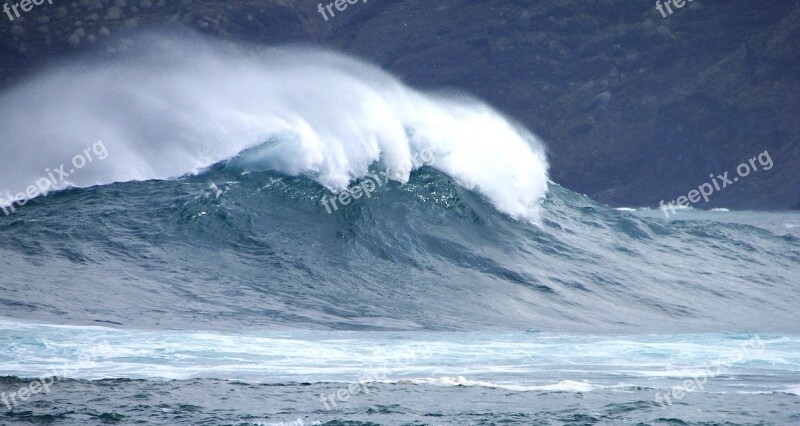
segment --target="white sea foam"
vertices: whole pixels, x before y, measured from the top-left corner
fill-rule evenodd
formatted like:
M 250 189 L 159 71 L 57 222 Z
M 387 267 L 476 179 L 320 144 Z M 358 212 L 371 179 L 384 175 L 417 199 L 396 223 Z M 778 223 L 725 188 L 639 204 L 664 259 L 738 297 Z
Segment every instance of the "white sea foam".
M 799 396 L 800 396 L 800 385 L 796 385 L 796 386 L 786 389 L 778 391 L 777 392 L 785 393 L 794 395 Z
M 393 384 L 479 387 L 503 389 L 517 392 L 534 391 L 584 392 L 647 386 L 667 388 L 691 378 L 708 376 L 708 385 L 727 390 L 756 377 L 759 386 L 748 385 L 751 391 L 773 390 L 776 377 L 796 377 L 800 367 L 799 351 L 800 339 L 794 335 L 763 337 L 764 350 L 738 354 L 745 335 L 714 334 L 698 335 L 574 336 L 539 333 L 355 332 L 267 331 L 238 334 L 196 331 L 142 331 L 93 326 L 74 326 L 38 324 L 0 318 L 0 365 L 7 376 L 35 377 L 66 369 L 70 378 L 91 380 L 111 378 L 174 380 L 201 378 L 227 379 L 249 383 L 345 383 L 364 382 Z M 705 367 L 720 361 L 724 363 L 723 369 Z M 788 393 L 796 391 L 797 385 L 790 385 Z
M 444 386 L 473 386 L 500 389 L 523 392 L 528 391 L 550 391 L 573 392 L 587 392 L 610 387 L 606 386 L 569 380 L 565 380 L 557 383 L 546 385 L 528 385 L 504 384 L 486 381 L 478 381 L 468 379 L 462 376 L 456 377 L 444 377 L 428 378 L 406 379 L 396 381 L 396 383 L 405 384 L 437 385 Z
M 139 46 L 121 61 L 82 66 L 64 66 L 47 71 L 0 95 L 0 149 L 0 195 L 9 198 L 29 187 L 47 170 L 68 162 L 88 145 L 102 139 L 108 150 L 108 158 L 72 174 L 62 186 L 86 186 L 133 180 L 168 179 L 196 172 L 247 151 L 232 164 L 244 170 L 267 170 L 293 175 L 308 175 L 333 191 L 339 191 L 371 169 L 388 170 L 395 181 L 406 182 L 414 165 L 411 159 L 423 149 L 434 154 L 434 166 L 463 186 L 480 192 L 505 214 L 536 221 L 539 201 L 547 191 L 547 164 L 542 146 L 535 136 L 481 102 L 461 96 L 427 94 L 407 87 L 394 77 L 366 63 L 330 52 L 292 47 L 252 54 L 193 36 L 147 34 L 136 39 Z

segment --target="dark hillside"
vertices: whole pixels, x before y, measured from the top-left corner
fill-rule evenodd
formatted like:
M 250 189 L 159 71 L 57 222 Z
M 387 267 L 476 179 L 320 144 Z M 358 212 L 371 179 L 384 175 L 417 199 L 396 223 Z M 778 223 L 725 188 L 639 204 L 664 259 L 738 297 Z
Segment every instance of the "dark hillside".
M 431 88 L 462 88 L 488 101 L 540 134 L 549 145 L 553 180 L 612 205 L 654 205 L 686 193 L 709 180 L 708 174 L 735 173 L 736 165 L 767 150 L 775 164 L 774 169 L 757 173 L 714 195 L 710 205 L 740 208 L 798 208 L 800 200 L 800 1 L 695 1 L 664 19 L 652 3 L 621 0 L 588 1 L 422 0 L 357 2 L 325 22 L 314 1 L 166 1 L 84 0 L 71 2 L 39 5 L 11 23 L 6 17 L 0 26 L 0 80 L 7 86 L 53 58 L 93 48 L 111 55 L 125 55 L 125 31 L 180 23 L 215 36 L 267 44 L 297 41 L 319 43 L 374 61 L 416 86 Z

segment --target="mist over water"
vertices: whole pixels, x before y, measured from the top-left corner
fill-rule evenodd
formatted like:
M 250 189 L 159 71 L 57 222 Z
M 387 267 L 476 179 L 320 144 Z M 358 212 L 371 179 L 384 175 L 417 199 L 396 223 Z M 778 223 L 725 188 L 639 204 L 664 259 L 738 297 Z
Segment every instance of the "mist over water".
M 0 397 L 54 371 L 62 377 L 48 395 L 40 393 L 0 414 L 0 419 L 82 424 L 106 420 L 160 424 L 276 424 L 290 414 L 316 424 L 362 420 L 377 424 L 500 424 L 625 422 L 707 424 L 730 418 L 740 423 L 795 424 L 800 374 L 799 350 L 800 214 L 685 210 L 666 221 L 659 210 L 615 210 L 548 180 L 544 149 L 535 136 L 481 102 L 462 95 L 428 94 L 409 88 L 380 69 L 336 53 L 293 47 L 258 52 L 248 47 L 221 46 L 199 37 L 145 34 L 124 61 L 81 60 L 84 65 L 61 64 L 0 95 L 0 196 L 9 199 L 64 163 L 69 176 L 60 186 L 76 186 L 37 199 L 0 218 Z M 392 177 L 373 194 L 327 212 L 320 201 L 370 173 Z M 667 410 L 654 400 L 717 362 L 725 367 Z M 336 395 L 356 380 L 369 388 L 329 411 L 319 397 Z M 742 344 L 757 339 L 764 347 L 742 353 Z M 75 155 L 95 158 L 73 171 Z
M 294 176 L 309 176 L 332 191 L 343 190 L 353 181 L 373 170 L 387 171 L 393 180 L 406 183 L 415 164 L 412 160 L 423 150 L 432 154 L 432 164 L 465 187 L 482 193 L 501 211 L 514 217 L 536 221 L 539 201 L 547 191 L 547 165 L 543 149 L 536 137 L 479 101 L 462 96 L 425 94 L 407 87 L 392 76 L 369 64 L 332 52 L 296 47 L 281 48 L 258 53 L 221 45 L 199 37 L 154 34 L 141 35 L 135 51 L 119 61 L 83 62 L 91 65 L 65 65 L 51 69 L 0 95 L 0 146 L 5 154 L 0 159 L 0 195 L 10 199 L 60 164 L 69 164 L 72 158 L 100 139 L 108 149 L 108 158 L 73 173 L 60 185 L 81 187 L 135 180 L 167 179 L 198 172 L 249 150 L 232 164 L 242 171 L 271 171 Z

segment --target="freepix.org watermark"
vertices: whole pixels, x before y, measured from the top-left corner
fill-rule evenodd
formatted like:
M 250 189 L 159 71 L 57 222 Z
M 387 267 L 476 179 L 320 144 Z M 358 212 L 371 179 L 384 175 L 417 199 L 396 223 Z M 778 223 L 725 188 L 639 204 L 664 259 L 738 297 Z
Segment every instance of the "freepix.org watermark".
M 9 20 L 13 22 L 15 18 L 19 18 L 20 14 L 19 9 L 20 9 L 24 12 L 28 12 L 32 10 L 34 5 L 38 6 L 42 5 L 45 1 L 52 6 L 54 0 L 23 0 L 16 3 L 12 3 L 9 7 L 9 3 L 3 3 L 3 10 L 6 14 L 8 16 Z M 12 10 L 14 14 L 12 16 Z
M 372 394 L 367 384 L 388 380 L 389 369 L 390 365 L 395 367 L 400 366 L 407 365 L 421 358 L 430 358 L 432 355 L 432 350 L 426 345 L 412 346 L 409 351 L 387 358 L 385 360 L 380 367 L 371 370 L 360 375 L 358 382 L 349 384 L 346 388 L 342 388 L 335 392 L 329 395 L 321 394 L 319 400 L 324 405 L 325 409 L 329 411 L 338 407 L 337 402 L 346 403 L 350 398 L 362 393 L 365 394 Z
M 687 2 L 691 2 L 694 0 L 666 0 L 663 4 L 661 0 L 657 0 L 656 5 L 656 9 L 662 14 L 663 18 L 666 18 L 674 13 L 672 7 L 673 5 L 676 9 L 680 9 L 685 6 Z
M 660 200 L 660 208 L 667 219 L 670 217 L 670 210 L 672 215 L 676 214 L 676 207 L 681 208 L 689 207 L 689 203 L 694 204 L 698 203 L 702 199 L 707 203 L 711 195 L 737 182 L 742 178 L 749 176 L 752 173 L 759 171 L 758 165 L 762 166 L 762 170 L 767 171 L 772 169 L 774 165 L 772 160 L 767 150 L 755 157 L 751 158 L 748 162 L 741 163 L 736 169 L 737 176 L 729 179 L 729 171 L 715 177 L 712 173 L 709 176 L 713 181 L 702 184 L 695 190 L 690 191 L 686 196 L 680 196 L 675 200 L 665 204 L 664 200 Z
M 339 193 L 335 196 L 323 196 L 321 202 L 329 214 L 338 210 L 337 201 L 343 206 L 349 205 L 355 199 L 360 199 L 363 195 L 370 199 L 373 192 L 378 188 L 388 183 L 389 177 L 387 172 L 383 171 L 379 173 L 384 176 L 382 177 L 378 174 L 374 173 L 363 179 L 360 183 L 349 188 Z
M 7 409 L 11 410 L 21 403 L 25 402 L 32 396 L 41 393 L 49 394 L 53 385 L 57 382 L 65 380 L 76 372 L 65 364 L 61 370 L 54 370 L 49 374 L 41 375 L 39 379 L 31 382 L 26 386 L 21 387 L 19 390 L 7 394 L 4 392 L 0 393 L 0 399 Z M 98 357 L 108 357 L 111 353 L 111 347 L 107 342 L 103 342 L 78 355 L 77 363 L 95 362 Z
M 710 377 L 712 378 L 720 374 L 735 364 L 743 360 L 748 356 L 754 355 L 752 351 L 756 354 L 763 352 L 765 346 L 758 336 L 756 336 L 741 344 L 738 349 L 725 360 L 719 360 L 703 366 L 702 368 L 703 372 L 690 379 L 685 380 L 682 384 L 671 388 L 662 395 L 660 390 L 655 393 L 655 401 L 661 405 L 662 409 L 666 409 L 666 405 L 673 405 L 672 399 L 681 400 L 688 393 L 697 390 L 701 391 L 705 389 L 705 385 Z
M 333 196 L 324 195 L 320 201 L 330 215 L 339 209 L 337 202 L 342 206 L 347 206 L 354 200 L 364 197 L 371 198 L 373 192 L 384 185 L 388 184 L 390 173 L 389 171 L 380 171 L 382 172 L 369 174 L 359 183 Z M 435 160 L 433 153 L 429 149 L 424 149 L 420 152 L 412 155 L 412 164 L 415 169 L 425 165 L 432 166 Z
M 39 196 L 45 196 L 52 190 L 58 189 L 60 184 L 64 183 L 67 178 L 96 159 L 103 160 L 108 157 L 108 152 L 103 142 L 98 140 L 98 142 L 83 150 L 83 152 L 74 156 L 71 162 L 72 168 L 68 171 L 65 170 L 66 165 L 62 164 L 57 168 L 51 169 L 45 169 L 45 176 L 36 180 L 35 183 L 27 187 L 25 191 L 11 196 L 11 200 L 5 200 L 0 196 L 0 208 L 7 216 L 15 212 L 17 207 L 24 206 L 29 201 Z
M 323 3 L 318 4 L 318 11 L 326 21 L 335 16 L 334 8 L 341 12 L 345 11 L 349 5 L 353 5 L 361 1 L 364 3 L 368 3 L 368 0 L 337 0 L 334 2 L 332 2 L 326 5 L 321 4 Z M 328 13 L 330 16 L 329 18 Z

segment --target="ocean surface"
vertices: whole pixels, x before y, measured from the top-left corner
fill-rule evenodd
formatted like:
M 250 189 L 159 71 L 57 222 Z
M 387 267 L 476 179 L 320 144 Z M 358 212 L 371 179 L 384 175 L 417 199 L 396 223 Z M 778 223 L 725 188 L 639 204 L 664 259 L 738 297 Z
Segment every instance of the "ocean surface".
M 151 49 L 124 63 L 61 64 L 0 95 L 1 146 L 0 193 L 10 214 L 0 213 L 0 424 L 449 425 L 614 424 L 791 425 L 800 423 L 800 213 L 683 210 L 667 219 L 659 210 L 610 208 L 548 180 L 545 144 L 482 102 L 458 93 L 421 93 L 369 65 L 329 52 L 292 48 L 245 56 L 202 41 L 152 37 Z M 15 196 L 63 164 L 70 177 L 52 179 L 49 193 L 27 201 Z

